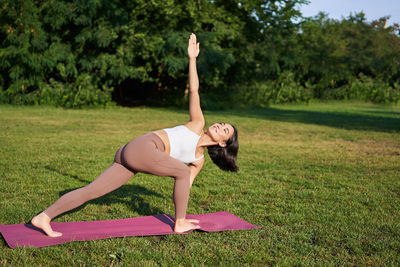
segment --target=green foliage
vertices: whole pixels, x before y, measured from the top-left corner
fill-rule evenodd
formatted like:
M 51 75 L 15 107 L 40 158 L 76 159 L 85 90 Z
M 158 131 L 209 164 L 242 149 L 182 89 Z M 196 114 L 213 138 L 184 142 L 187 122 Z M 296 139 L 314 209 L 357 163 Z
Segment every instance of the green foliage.
M 308 102 L 310 98 L 340 99 L 355 98 L 370 101 L 396 103 L 400 73 L 400 42 L 398 25 L 386 27 L 384 18 L 371 22 L 366 21 L 363 12 L 338 21 L 330 19 L 323 13 L 313 18 L 303 18 L 298 9 L 299 5 L 307 4 L 307 0 L 245 0 L 152 1 L 138 0 L 125 2 L 117 0 L 53 0 L 45 1 L 23 0 L 0 0 L 0 102 L 19 104 L 47 104 L 67 107 L 106 106 L 113 102 L 130 105 L 134 104 L 185 105 L 185 91 L 187 87 L 187 62 L 186 47 L 189 34 L 195 32 L 201 45 L 201 53 L 197 65 L 205 107 L 216 108 L 225 106 L 232 101 L 263 106 L 273 103 Z M 365 90 L 351 88 L 357 80 L 366 86 Z M 368 82 L 360 73 L 373 80 Z M 374 89 L 368 89 L 372 81 Z
M 323 92 L 322 98 L 328 100 L 362 100 L 375 103 L 388 104 L 396 104 L 400 103 L 400 86 L 396 82 L 393 87 L 388 83 L 378 79 L 374 79 L 361 73 L 358 78 L 352 79 L 349 83 L 339 87 L 330 88 L 326 88 Z
M 398 25 L 385 27 L 386 17 L 371 23 L 366 22 L 363 12 L 339 21 L 329 19 L 322 13 L 316 17 L 302 23 L 302 34 L 297 36 L 303 61 L 299 62 L 297 75 L 300 82 L 311 84 L 314 89 L 314 97 L 329 99 L 360 99 L 382 103 L 397 103 L 395 84 L 400 82 L 400 39 L 397 33 L 399 29 Z
M 276 95 L 274 103 L 300 103 L 304 102 L 307 103 L 311 99 L 312 95 L 309 90 L 300 85 L 295 79 L 293 73 L 289 72 L 283 72 L 279 77 L 276 86 Z
M 348 98 L 353 99 L 360 99 L 377 103 L 393 103 L 397 104 L 400 103 L 400 85 L 396 82 L 393 87 L 386 82 L 372 78 L 362 74 L 360 74 L 360 78 L 353 81 L 350 88 L 350 93 Z
M 304 88 L 300 83 L 296 81 L 293 73 L 286 71 L 281 74 L 276 81 L 256 83 L 252 86 L 248 86 L 247 90 L 242 90 L 242 94 L 236 95 L 238 101 L 252 106 L 267 107 L 271 104 L 296 103 L 307 103 L 311 100 L 312 96 L 312 91 L 308 88 Z
M 90 106 L 97 107 L 106 107 L 112 105 L 110 91 L 111 89 L 104 87 L 100 90 L 94 87 L 92 81 L 91 82 L 92 77 L 86 74 L 82 74 L 77 77 L 73 84 L 68 84 L 66 88 L 63 84 L 51 79 L 49 85 L 45 86 L 40 93 L 41 95 L 34 99 L 41 101 L 33 104 L 48 104 L 57 106 L 61 106 L 69 108 L 81 108 Z

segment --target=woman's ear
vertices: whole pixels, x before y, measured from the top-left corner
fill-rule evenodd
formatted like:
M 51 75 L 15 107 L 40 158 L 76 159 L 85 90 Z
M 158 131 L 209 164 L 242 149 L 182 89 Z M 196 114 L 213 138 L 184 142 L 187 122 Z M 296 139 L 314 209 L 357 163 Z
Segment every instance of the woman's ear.
M 226 143 L 224 140 L 223 142 L 219 142 L 219 146 L 222 147 L 226 147 Z

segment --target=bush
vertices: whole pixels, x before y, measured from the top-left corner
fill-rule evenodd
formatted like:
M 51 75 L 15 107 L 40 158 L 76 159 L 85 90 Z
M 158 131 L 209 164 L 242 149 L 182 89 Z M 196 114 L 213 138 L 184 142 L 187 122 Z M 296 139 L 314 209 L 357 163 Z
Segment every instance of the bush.
M 244 103 L 248 105 L 262 107 L 267 107 L 271 104 L 290 103 L 308 103 L 312 97 L 312 90 L 309 88 L 304 88 L 300 83 L 296 81 L 293 73 L 287 71 L 287 72 L 282 72 L 277 81 L 272 81 L 258 82 L 251 85 L 246 88 L 237 89 L 238 92 L 236 97 L 236 101 L 240 103 Z
M 279 77 L 277 83 L 275 87 L 276 95 L 274 99 L 274 103 L 308 103 L 312 97 L 312 91 L 307 88 L 304 88 L 300 83 L 296 81 L 294 73 L 288 71 L 284 71 Z
M 376 103 L 396 104 L 400 102 L 399 84 L 395 83 L 393 87 L 390 84 L 379 79 L 374 79 L 361 73 L 360 73 L 358 78 L 353 78 L 347 83 L 341 86 L 337 87 L 333 87 L 325 88 L 322 94 L 322 99 L 329 100 L 359 100 L 368 101 Z
M 108 88 L 103 86 L 102 90 L 95 88 L 92 83 L 90 75 L 80 75 L 74 83 L 70 84 L 64 84 L 51 79 L 49 84 L 42 84 L 40 90 L 36 90 L 26 94 L 10 94 L 9 91 L 0 91 L 0 103 L 6 103 L 20 105 L 46 105 L 59 106 L 69 108 L 98 107 L 108 107 L 114 105 L 111 98 L 112 88 Z
M 396 104 L 400 102 L 400 88 L 399 84 L 395 83 L 395 89 L 387 83 L 382 81 L 378 79 L 373 79 L 361 73 L 359 79 L 355 79 L 351 84 L 349 98 L 352 99 L 361 99 L 366 101 L 370 101 L 374 103 L 391 103 Z
M 268 81 L 264 82 L 256 83 L 246 88 L 237 89 L 238 93 L 236 97 L 236 101 L 234 102 L 243 103 L 252 106 L 264 107 L 268 107 L 272 103 L 274 102 L 274 86 L 272 82 Z

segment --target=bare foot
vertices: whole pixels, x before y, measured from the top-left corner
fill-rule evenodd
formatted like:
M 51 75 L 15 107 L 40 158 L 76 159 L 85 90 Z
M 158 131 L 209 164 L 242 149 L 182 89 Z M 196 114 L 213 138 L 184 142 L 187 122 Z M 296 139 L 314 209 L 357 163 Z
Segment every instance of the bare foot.
M 50 225 L 50 218 L 43 212 L 38 215 L 34 217 L 31 221 L 32 225 L 33 225 L 38 228 L 39 228 L 45 232 L 48 236 L 53 237 L 58 237 L 62 236 L 62 233 L 53 231 Z
M 175 225 L 174 232 L 178 233 L 182 233 L 188 231 L 198 229 L 200 228 L 200 225 L 192 224 L 195 223 L 199 223 L 199 220 L 191 219 L 177 219 Z
M 191 223 L 194 223 L 199 224 L 199 220 L 195 219 L 184 219 L 187 221 Z

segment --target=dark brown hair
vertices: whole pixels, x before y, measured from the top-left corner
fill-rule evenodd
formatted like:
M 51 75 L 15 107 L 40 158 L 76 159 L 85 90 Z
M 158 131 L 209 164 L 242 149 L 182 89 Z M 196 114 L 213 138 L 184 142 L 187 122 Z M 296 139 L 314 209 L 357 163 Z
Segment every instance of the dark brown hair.
M 236 160 L 238 152 L 239 147 L 238 138 L 238 133 L 236 128 L 232 125 L 234 132 L 231 138 L 226 141 L 226 146 L 222 147 L 218 145 L 210 146 L 208 148 L 208 153 L 213 162 L 221 169 L 226 171 L 237 172 L 239 168 L 236 164 Z

